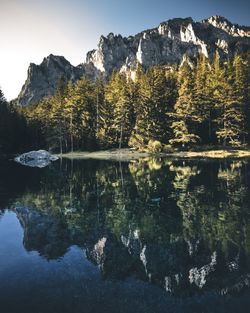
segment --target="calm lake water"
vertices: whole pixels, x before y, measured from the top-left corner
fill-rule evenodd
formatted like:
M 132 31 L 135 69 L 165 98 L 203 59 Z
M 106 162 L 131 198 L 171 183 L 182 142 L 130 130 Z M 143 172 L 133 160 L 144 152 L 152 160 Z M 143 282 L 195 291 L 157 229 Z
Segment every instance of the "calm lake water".
M 250 298 L 250 160 L 229 160 L 225 161 L 149 159 L 125 163 L 90 160 L 68 160 L 58 161 L 44 169 L 29 168 L 7 161 L 0 161 L 0 313 L 38 313 L 112 313 L 129 312 L 133 313 L 216 312 L 249 312 Z

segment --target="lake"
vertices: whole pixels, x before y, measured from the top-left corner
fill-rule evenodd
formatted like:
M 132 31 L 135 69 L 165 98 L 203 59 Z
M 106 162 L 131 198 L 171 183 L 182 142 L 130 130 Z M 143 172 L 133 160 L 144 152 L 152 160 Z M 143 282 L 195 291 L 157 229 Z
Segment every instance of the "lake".
M 210 312 L 249 312 L 250 298 L 250 160 L 215 160 L 143 159 L 130 162 L 120 162 L 93 160 L 63 160 L 58 161 L 43 169 L 30 168 L 5 160 L 0 160 L 0 313 L 7 313 L 69 313 L 107 313 Z

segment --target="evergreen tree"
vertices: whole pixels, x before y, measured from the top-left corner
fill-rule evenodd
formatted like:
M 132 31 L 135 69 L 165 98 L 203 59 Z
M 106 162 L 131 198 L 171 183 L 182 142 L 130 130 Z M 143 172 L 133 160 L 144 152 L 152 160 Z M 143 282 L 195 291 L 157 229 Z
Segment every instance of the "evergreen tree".
M 102 82 L 96 82 L 100 85 L 99 86 L 96 92 L 98 92 L 98 126 L 97 137 L 100 147 L 103 148 L 111 147 L 115 146 L 115 136 L 114 123 L 113 125 L 114 119 L 114 102 L 112 101 L 108 101 L 108 97 L 106 95 L 109 91 L 109 84 L 104 85 Z M 112 91 L 112 88 L 110 88 L 110 92 Z
M 133 83 L 131 79 L 126 79 L 125 75 L 121 74 L 118 74 L 117 78 L 117 90 L 117 94 L 110 95 L 108 91 L 106 94 L 108 100 L 114 101 L 114 112 L 115 116 L 114 123 L 114 127 L 116 131 L 116 141 L 120 149 L 123 145 L 127 146 L 130 137 L 134 126 L 134 101 L 133 96 L 134 92 Z M 112 95 L 115 97 L 111 100 Z M 116 98 L 117 95 L 117 100 Z
M 9 149 L 7 147 L 10 134 L 9 131 L 9 112 L 7 107 L 7 103 L 4 97 L 2 90 L 0 88 L 0 152 L 4 152 Z
M 214 107 L 212 99 L 212 91 L 209 85 L 210 67 L 208 59 L 203 55 L 198 57 L 196 66 L 194 69 L 194 76 L 193 99 L 193 104 L 197 117 L 198 124 L 197 125 L 197 132 L 203 143 L 209 143 L 211 144 L 215 137 L 215 132 L 213 129 Z
M 127 146 L 129 138 L 131 134 L 133 128 L 134 122 L 134 112 L 133 93 L 134 95 L 133 83 L 131 80 L 127 80 L 126 75 L 118 73 L 113 73 L 110 80 L 106 86 L 105 91 L 105 102 L 100 111 L 101 125 L 100 131 L 102 135 L 106 140 L 106 144 L 112 146 L 121 148 L 123 146 Z
M 72 143 L 74 137 L 77 148 L 89 149 L 95 147 L 96 110 L 95 103 L 96 103 L 95 94 L 95 88 L 93 83 L 89 80 L 83 77 L 73 86 L 75 87 L 71 86 L 68 99 L 66 96 L 66 106 L 65 113 L 67 125 L 68 133 L 71 139 L 71 147 Z
M 104 138 L 102 138 L 102 130 L 104 125 L 105 117 L 105 83 L 103 77 L 100 77 L 99 79 L 98 77 L 95 83 L 95 88 L 96 108 L 96 123 L 95 127 L 96 131 L 96 138 L 99 145 L 101 146 L 103 141 L 104 141 Z
M 243 65 L 245 70 L 244 71 L 244 90 L 245 90 L 244 94 L 246 115 L 247 131 L 247 143 L 250 144 L 250 52 L 247 52 L 247 53 L 243 55 Z
M 218 51 L 216 51 L 212 65 L 210 74 L 208 78 L 208 82 L 211 93 L 211 103 L 213 111 L 214 112 L 212 125 L 213 125 L 212 133 L 216 133 L 216 141 L 213 143 L 218 144 L 218 140 L 221 144 L 223 140 L 223 136 L 220 132 L 223 128 L 224 123 L 224 119 L 225 95 L 227 83 L 226 80 L 226 73 L 225 69 L 222 65 L 220 58 L 220 55 Z M 222 136 L 221 138 L 220 133 Z
M 229 144 L 233 146 L 238 146 L 244 141 L 245 129 L 244 104 L 243 90 L 242 81 L 240 77 L 240 68 L 238 63 L 239 61 L 238 57 L 235 57 L 233 67 L 230 61 L 227 62 L 227 65 L 223 71 L 224 75 L 225 76 L 221 78 L 223 83 L 222 88 L 223 95 L 219 100 L 219 115 L 217 119 L 218 123 L 218 128 L 216 132 L 219 142 L 225 146 Z
M 26 122 L 24 118 L 17 110 L 17 109 L 8 103 L 7 102 L 1 89 L 0 90 L 0 154 L 13 153 L 19 152 L 23 149 L 25 149 L 28 144 L 28 139 L 27 137 L 28 133 L 27 126 Z
M 172 144 L 179 144 L 184 148 L 188 144 L 197 142 L 200 139 L 198 135 L 194 133 L 195 128 L 195 124 L 201 122 L 201 116 L 197 108 L 194 104 L 194 77 L 193 72 L 188 63 L 185 62 L 179 72 L 178 82 L 179 86 L 179 93 L 177 101 L 174 108 L 174 112 L 172 115 L 175 121 L 171 125 L 174 137 L 168 141 Z
M 63 150 L 63 145 L 65 145 L 65 151 L 67 151 L 68 145 L 67 146 L 66 129 L 65 116 L 64 112 L 65 108 L 65 100 L 67 93 L 67 86 L 65 82 L 64 78 L 61 78 L 58 84 L 58 88 L 56 93 L 55 96 L 50 99 L 51 103 L 50 121 L 52 122 L 50 123 L 51 129 L 51 138 L 53 142 L 59 141 L 59 146 L 60 154 L 62 154 Z
M 248 70 L 250 70 L 250 66 L 248 69 L 248 60 L 237 54 L 234 57 L 233 63 L 234 75 L 233 79 L 234 91 L 235 98 L 237 98 L 237 102 L 239 103 L 242 122 L 242 142 L 246 144 L 246 138 L 249 133 L 249 129 L 248 127 L 250 120 L 248 120 L 249 113 L 248 112 L 249 107 L 248 103 L 250 102 L 250 97 L 248 96 L 248 92 L 250 92 L 250 78 L 248 81 L 248 74 L 249 76 Z
M 172 101 L 168 99 L 173 96 L 170 94 L 167 86 L 166 71 L 162 66 L 154 66 L 144 74 L 140 72 L 138 79 L 139 93 L 138 102 L 136 110 L 136 121 L 134 131 L 130 143 L 132 145 L 140 147 L 147 145 L 150 140 L 155 140 L 165 143 L 167 140 L 167 121 L 166 114 L 168 110 L 168 103 Z
M 64 112 L 66 119 L 65 117 L 65 121 L 67 124 L 67 132 L 70 142 L 70 151 L 73 152 L 74 150 L 74 137 L 76 136 L 75 109 L 75 105 L 73 101 L 74 97 L 74 93 L 75 89 L 72 83 L 69 83 L 68 86 L 68 91 L 65 100 L 65 107 Z

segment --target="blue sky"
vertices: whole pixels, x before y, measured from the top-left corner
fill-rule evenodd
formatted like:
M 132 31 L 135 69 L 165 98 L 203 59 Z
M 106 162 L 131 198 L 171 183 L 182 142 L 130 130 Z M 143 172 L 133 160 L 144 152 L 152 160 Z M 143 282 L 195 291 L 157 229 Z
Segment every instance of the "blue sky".
M 43 58 L 51 53 L 58 55 L 64 55 L 74 66 L 85 61 L 86 52 L 95 48 L 99 39 L 102 34 L 106 35 L 110 32 L 119 33 L 125 36 L 134 34 L 148 28 L 155 27 L 161 22 L 170 18 L 191 16 L 196 21 L 217 14 L 227 17 L 231 21 L 239 24 L 250 25 L 250 0 L 240 0 L 236 1 L 226 0 L 170 0 L 155 0 L 151 1 L 145 0 L 60 0 L 0 0 L 0 84 L 7 98 L 11 99 L 17 96 L 27 76 L 27 69 L 30 62 L 41 63 Z

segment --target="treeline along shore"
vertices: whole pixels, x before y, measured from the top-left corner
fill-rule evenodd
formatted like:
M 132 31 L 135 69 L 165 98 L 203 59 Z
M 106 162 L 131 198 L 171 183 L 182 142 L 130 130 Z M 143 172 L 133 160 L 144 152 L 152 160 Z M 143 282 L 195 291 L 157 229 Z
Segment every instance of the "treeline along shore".
M 58 90 L 54 96 L 46 98 L 34 105 L 26 107 L 17 107 L 7 103 L 2 92 L 0 96 L 0 153 L 13 153 L 29 149 L 44 148 L 56 153 L 64 153 L 76 151 L 90 151 L 125 148 L 130 147 L 137 151 L 151 153 L 170 153 L 177 150 L 186 150 L 233 149 L 248 149 L 250 142 L 250 53 L 240 55 L 236 54 L 232 59 L 222 60 L 217 51 L 212 62 L 202 55 L 193 64 L 187 59 L 179 67 L 162 65 L 156 65 L 146 71 L 139 64 L 135 70 L 135 80 L 130 78 L 121 73 L 114 72 L 108 81 L 99 77 L 95 82 L 83 77 L 75 83 L 66 84 L 63 77 L 58 84 Z

